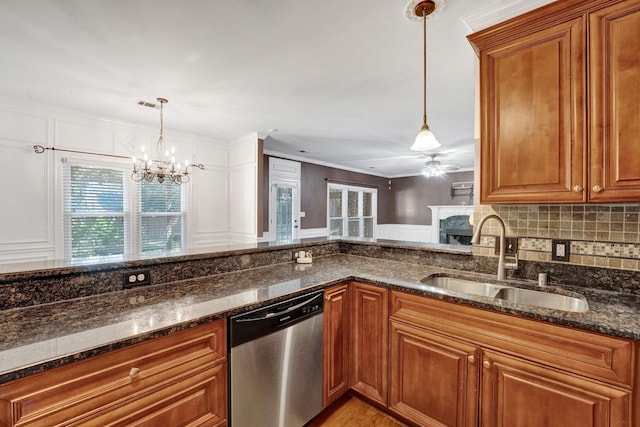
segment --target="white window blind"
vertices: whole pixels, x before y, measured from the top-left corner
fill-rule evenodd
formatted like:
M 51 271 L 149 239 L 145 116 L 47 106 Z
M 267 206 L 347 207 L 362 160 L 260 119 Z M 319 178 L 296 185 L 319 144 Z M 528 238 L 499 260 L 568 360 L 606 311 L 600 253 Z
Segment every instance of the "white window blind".
M 122 169 L 109 167 L 82 165 L 65 162 L 63 178 L 64 240 L 64 258 L 75 261 L 114 256 L 121 256 L 127 252 L 130 245 L 128 239 L 130 224 L 128 210 L 129 179 Z
M 142 182 L 139 186 L 138 209 L 139 238 L 138 239 L 140 252 L 147 253 L 174 251 L 182 250 L 185 246 L 186 204 L 186 186 L 167 183 L 161 184 L 157 182 Z
M 64 221 L 63 234 L 65 259 L 78 262 L 92 261 L 92 259 L 115 258 L 132 253 L 158 253 L 170 251 L 180 251 L 185 248 L 186 226 L 187 186 L 168 183 L 146 182 L 136 183 L 131 180 L 129 170 L 119 166 L 84 164 L 76 163 L 66 160 L 63 169 L 63 199 Z M 132 215 L 129 207 L 133 207 L 136 212 Z

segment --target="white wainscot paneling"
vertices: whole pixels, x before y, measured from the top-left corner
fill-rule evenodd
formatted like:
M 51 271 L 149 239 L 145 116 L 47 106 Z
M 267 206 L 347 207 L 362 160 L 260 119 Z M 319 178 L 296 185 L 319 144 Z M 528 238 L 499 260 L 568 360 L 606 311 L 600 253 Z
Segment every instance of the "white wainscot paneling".
M 256 196 L 257 178 L 256 180 L 257 168 L 253 165 L 245 167 L 235 168 L 229 171 L 230 178 L 229 193 L 229 231 L 238 235 L 244 235 L 255 238 L 257 237 L 257 230 L 256 207 L 257 201 Z
M 192 203 L 191 222 L 193 229 L 192 246 L 209 246 L 226 242 L 228 225 L 227 198 L 227 174 L 226 170 L 213 169 L 209 167 L 202 170 L 193 171 Z
M 205 167 L 210 167 L 227 168 L 228 162 L 228 151 L 227 147 L 219 145 L 211 145 L 205 146 L 197 145 L 194 149 L 194 162 L 205 164 Z
M 258 138 L 257 133 L 252 133 L 243 137 L 233 141 L 229 145 L 229 154 L 228 158 L 229 162 L 229 167 L 234 167 L 242 165 L 253 165 L 257 164 L 257 152 Z
M 0 139 L 3 139 L 31 144 L 47 145 L 48 135 L 48 119 L 45 117 L 10 111 L 0 110 Z
M 403 241 L 420 242 L 435 243 L 431 241 L 432 227 L 429 225 L 395 224 L 378 224 L 376 230 L 378 239 L 383 239 Z
M 49 176 L 50 164 L 48 153 L 42 154 L 35 154 L 31 148 L 21 144 L 0 141 L 0 180 L 5 184 L 2 191 L 2 209 L 0 209 L 0 250 L 22 249 L 27 250 L 53 246 L 53 219 L 51 199 L 52 195 L 51 180 Z
M 98 121 L 94 122 L 80 123 L 57 119 L 55 125 L 54 141 L 57 148 L 68 148 L 93 151 L 105 153 L 115 153 L 115 148 L 116 133 L 115 126 L 102 124 Z
M 311 238 L 324 237 L 329 236 L 329 229 L 327 228 L 314 228 L 310 229 L 300 229 L 299 232 L 299 237 L 300 239 Z

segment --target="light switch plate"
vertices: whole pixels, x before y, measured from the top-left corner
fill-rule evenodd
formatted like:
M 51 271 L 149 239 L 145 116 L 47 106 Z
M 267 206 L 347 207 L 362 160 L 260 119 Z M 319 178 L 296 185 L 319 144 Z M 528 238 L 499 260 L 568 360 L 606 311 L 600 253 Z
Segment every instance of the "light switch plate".
M 568 262 L 570 258 L 570 240 L 556 239 L 552 239 L 552 260 L 557 261 L 563 261 Z

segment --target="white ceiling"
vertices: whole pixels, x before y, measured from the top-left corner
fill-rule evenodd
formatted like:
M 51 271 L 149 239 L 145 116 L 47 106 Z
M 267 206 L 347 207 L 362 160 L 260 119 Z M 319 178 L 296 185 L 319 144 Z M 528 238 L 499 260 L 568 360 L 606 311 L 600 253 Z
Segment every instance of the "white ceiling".
M 404 16 L 408 0 L 67 0 L 1 0 L 0 5 L 0 95 L 82 111 L 104 117 L 153 126 L 158 124 L 158 111 L 138 106 L 137 100 L 155 101 L 158 96 L 170 99 L 165 108 L 165 129 L 168 141 L 172 130 L 184 131 L 226 141 L 257 131 L 269 149 L 388 177 L 419 174 L 425 157 L 408 149 L 422 124 L 422 26 Z M 438 152 L 443 163 L 459 163 L 463 170 L 473 169 L 474 107 L 474 53 L 465 36 L 473 31 L 552 0 L 497 0 L 488 4 L 472 0 L 447 0 L 444 9 L 428 21 L 428 123 L 442 144 Z

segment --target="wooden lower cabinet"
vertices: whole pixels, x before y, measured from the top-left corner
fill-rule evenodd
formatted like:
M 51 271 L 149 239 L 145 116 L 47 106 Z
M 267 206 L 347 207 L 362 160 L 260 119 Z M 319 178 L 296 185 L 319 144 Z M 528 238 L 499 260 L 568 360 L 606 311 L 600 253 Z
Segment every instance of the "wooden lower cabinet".
M 380 287 L 354 282 L 351 286 L 351 344 L 350 349 L 351 353 L 350 382 L 353 389 L 372 400 L 386 406 L 387 402 L 388 356 L 388 293 L 386 289 Z
M 389 408 L 405 418 L 423 426 L 477 426 L 478 400 L 478 363 L 480 352 L 479 346 L 470 344 L 399 322 L 390 320 L 390 343 Z
M 607 427 L 640 426 L 636 409 L 638 402 L 638 380 L 632 373 L 636 370 L 638 346 L 630 341 L 447 302 L 392 290 L 390 297 L 390 311 L 389 410 L 420 426 L 551 427 Z
M 491 351 L 484 351 L 483 360 L 481 393 L 480 393 L 482 426 L 509 427 L 542 426 L 549 427 L 617 427 L 630 425 L 631 391 L 623 389 L 562 372 L 551 368 L 535 364 L 520 358 L 514 357 Z
M 350 341 L 350 297 L 349 284 L 344 284 L 324 290 L 323 345 L 323 407 L 327 406 L 349 390 L 350 386 L 349 377 L 350 353 L 349 349 Z
M 201 426 L 226 426 L 227 402 L 226 357 L 226 321 L 223 319 L 97 356 L 0 385 L 0 426 L 94 426 L 167 426 L 178 425 Z

